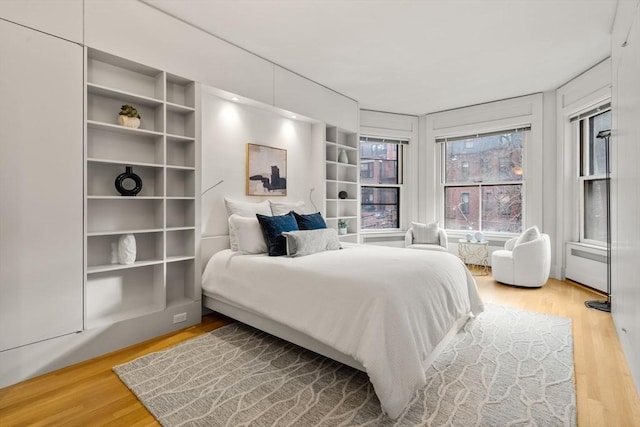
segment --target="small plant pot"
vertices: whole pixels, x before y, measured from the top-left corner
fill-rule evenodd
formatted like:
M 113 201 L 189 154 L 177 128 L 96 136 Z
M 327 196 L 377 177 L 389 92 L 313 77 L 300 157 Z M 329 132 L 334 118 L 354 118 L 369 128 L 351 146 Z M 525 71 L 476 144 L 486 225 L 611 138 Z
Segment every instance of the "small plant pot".
M 141 123 L 140 121 L 141 120 L 136 117 L 130 117 L 123 115 L 118 115 L 118 124 L 119 124 L 126 127 L 135 128 L 135 129 L 139 128 Z
M 341 235 L 346 235 L 347 233 L 347 228 L 345 227 L 340 227 L 342 228 L 338 228 L 338 234 Z

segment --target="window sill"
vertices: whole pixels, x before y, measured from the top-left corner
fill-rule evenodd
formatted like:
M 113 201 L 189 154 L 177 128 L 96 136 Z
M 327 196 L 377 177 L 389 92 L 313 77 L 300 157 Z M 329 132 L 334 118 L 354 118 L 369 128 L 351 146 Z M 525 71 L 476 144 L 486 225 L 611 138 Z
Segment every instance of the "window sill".
M 370 237 L 395 237 L 400 236 L 404 237 L 406 233 L 406 230 L 395 229 L 390 230 L 361 230 L 360 234 L 365 238 L 369 236 Z
M 515 237 L 520 235 L 516 233 L 508 233 L 510 234 L 502 233 L 484 233 L 484 239 L 490 242 L 496 242 L 503 243 Z M 467 233 L 475 233 L 474 229 L 468 232 L 459 230 L 446 230 L 447 232 L 448 239 L 450 243 L 457 243 L 458 239 L 465 239 Z
M 581 242 L 566 242 L 566 245 L 582 248 L 593 251 L 597 252 L 601 252 L 602 254 L 606 254 L 607 250 L 606 246 L 603 246 L 597 245 Z

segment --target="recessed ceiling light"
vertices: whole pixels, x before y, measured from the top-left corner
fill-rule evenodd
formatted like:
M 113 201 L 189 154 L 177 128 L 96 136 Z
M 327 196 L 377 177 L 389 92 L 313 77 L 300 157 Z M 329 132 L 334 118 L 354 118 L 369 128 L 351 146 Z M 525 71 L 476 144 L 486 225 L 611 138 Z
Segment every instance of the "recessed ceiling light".
M 234 97 L 231 98 L 231 100 L 235 102 L 240 100 L 239 99 L 239 98 L 234 96 Z
M 291 117 L 292 119 L 296 119 L 298 117 L 296 115 L 292 115 Z

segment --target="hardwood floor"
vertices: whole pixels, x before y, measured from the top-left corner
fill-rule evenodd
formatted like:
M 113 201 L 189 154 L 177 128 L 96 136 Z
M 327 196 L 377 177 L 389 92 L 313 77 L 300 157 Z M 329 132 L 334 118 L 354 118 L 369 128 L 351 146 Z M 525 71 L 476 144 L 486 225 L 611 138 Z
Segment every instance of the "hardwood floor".
M 585 308 L 584 301 L 602 297 L 578 285 L 551 279 L 544 288 L 536 289 L 525 289 L 505 286 L 497 283 L 490 276 L 476 277 L 482 298 L 487 302 L 573 318 L 573 328 L 578 424 L 582 426 L 640 426 L 640 404 L 609 313 Z M 119 425 L 132 426 L 159 425 L 111 370 L 112 366 L 134 359 L 142 355 L 174 345 L 179 342 L 212 330 L 228 323 L 228 319 L 215 315 L 203 317 L 203 323 L 172 334 L 155 339 L 5 388 L 0 390 L 0 426 L 29 425 L 55 425 L 76 426 Z

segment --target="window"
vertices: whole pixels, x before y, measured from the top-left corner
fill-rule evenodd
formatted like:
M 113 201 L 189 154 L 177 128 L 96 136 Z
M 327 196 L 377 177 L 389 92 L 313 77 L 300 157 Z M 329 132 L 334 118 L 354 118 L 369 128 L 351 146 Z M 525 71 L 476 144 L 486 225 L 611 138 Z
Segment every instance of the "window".
M 608 202 L 607 185 L 608 138 L 598 138 L 599 132 L 611 129 L 611 110 L 603 111 L 601 109 L 595 111 L 579 117 L 578 132 L 580 159 L 580 170 L 579 185 L 581 194 L 580 201 L 580 241 L 588 243 L 606 245 L 607 241 L 607 206 Z M 603 108 L 609 108 L 608 104 Z
M 400 195 L 402 183 L 402 146 L 406 141 L 367 137 L 360 137 L 360 155 L 361 211 L 361 229 L 365 230 L 380 229 L 395 229 L 400 228 Z
M 523 191 L 524 174 L 523 163 L 524 148 L 530 134 L 530 127 L 522 129 L 508 130 L 487 134 L 437 140 L 441 146 L 444 201 L 445 228 L 451 230 L 477 230 L 487 232 L 499 232 L 518 233 L 522 231 Z

